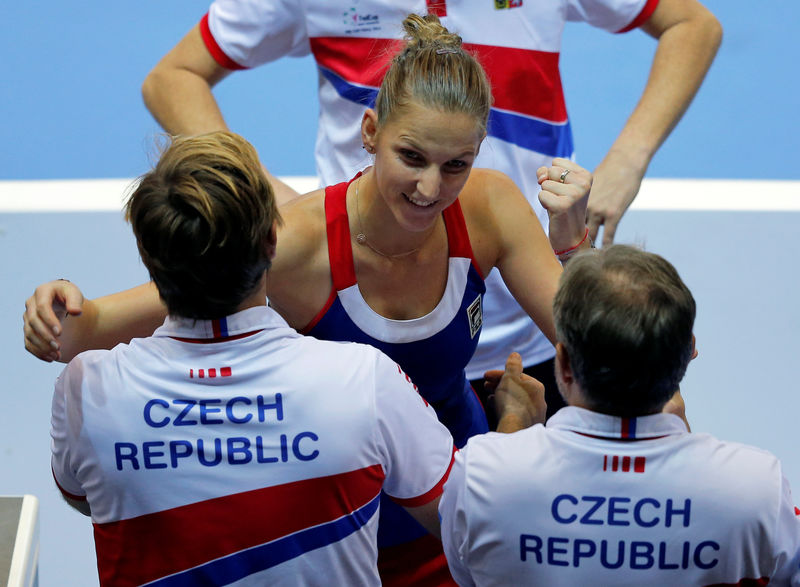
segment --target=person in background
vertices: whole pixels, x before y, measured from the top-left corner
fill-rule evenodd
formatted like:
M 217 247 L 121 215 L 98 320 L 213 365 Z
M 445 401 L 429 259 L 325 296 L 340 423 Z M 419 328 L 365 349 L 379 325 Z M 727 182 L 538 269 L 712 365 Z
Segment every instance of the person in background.
M 556 334 L 556 380 L 568 405 L 543 424 L 506 436 L 489 434 L 471 439 L 457 456 L 440 502 L 442 538 L 451 571 L 459 585 L 800 585 L 800 520 L 779 461 L 766 451 L 689 431 L 680 417 L 660 412 L 673 396 L 694 353 L 695 300 L 673 266 L 660 256 L 623 245 L 578 255 L 565 268 L 554 303 Z
M 650 161 L 688 107 L 716 54 L 723 33 L 717 19 L 697 0 L 485 0 L 473 2 L 425 1 L 428 11 L 439 16 L 445 26 L 462 37 L 467 50 L 475 54 L 487 72 L 493 88 L 494 104 L 487 127 L 488 135 L 474 165 L 503 171 L 519 186 L 547 232 L 548 214 L 538 200 L 538 167 L 552 165 L 553 158 L 574 158 L 573 138 L 558 66 L 563 30 L 567 22 L 583 22 L 615 34 L 640 29 L 658 41 L 650 73 L 639 102 L 596 170 L 587 213 L 590 239 L 597 240 L 599 227 L 604 225 L 603 244 L 612 242 L 620 219 L 637 194 Z M 408 13 L 419 10 L 420 1 L 359 0 L 355 2 L 270 0 L 216 0 L 201 21 L 158 63 L 144 81 L 142 89 L 145 105 L 168 133 L 188 135 L 228 128 L 211 89 L 233 71 L 254 68 L 286 56 L 313 55 L 319 71 L 319 119 L 315 164 L 323 186 L 348 180 L 370 161 L 370 154 L 362 149 L 361 120 L 364 108 L 373 106 L 390 58 L 402 46 L 403 20 Z M 466 375 L 483 398 L 483 372 L 502 368 L 509 348 L 520 352 L 526 372 L 545 384 L 549 414 L 564 405 L 553 380 L 554 347 L 528 316 L 496 270 L 486 277 L 482 335 Z M 290 199 L 295 194 L 271 177 L 280 198 Z M 268 125 L 273 114 L 266 95 L 263 117 Z M 615 75 L 612 63 L 607 74 Z
M 266 285 L 270 305 L 296 330 L 321 339 L 367 343 L 387 353 L 411 378 L 460 446 L 472 435 L 488 431 L 487 418 L 463 371 L 477 344 L 482 322 L 483 277 L 496 266 L 532 319 L 553 339 L 552 302 L 563 260 L 589 246 L 584 212 L 592 179 L 590 173 L 568 159 L 556 159 L 553 166 L 539 168 L 540 198 L 550 215 L 549 240 L 519 189 L 502 172 L 472 168 L 484 140 L 491 101 L 490 87 L 480 63 L 462 47 L 461 39 L 444 28 L 436 16 L 409 15 L 404 22 L 408 39 L 384 78 L 375 108 L 363 112 L 362 137 L 366 150 L 374 154 L 374 165 L 349 181 L 314 192 L 281 208 L 285 222 Z M 28 301 L 25 319 L 26 347 L 42 359 L 68 359 L 84 349 L 109 348 L 134 336 L 148 336 L 164 318 L 165 310 L 153 283 L 85 303 L 78 287 L 62 280 L 40 286 Z M 382 499 L 379 567 L 384 584 L 447 584 L 450 579 L 441 545 L 390 499 Z

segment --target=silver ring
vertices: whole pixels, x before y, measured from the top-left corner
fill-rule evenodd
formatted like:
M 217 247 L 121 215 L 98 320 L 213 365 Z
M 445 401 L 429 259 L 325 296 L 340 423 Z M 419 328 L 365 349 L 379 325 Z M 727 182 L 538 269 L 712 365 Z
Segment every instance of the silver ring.
M 567 176 L 570 172 L 572 170 L 566 169 L 565 169 L 560 176 L 560 180 L 562 183 L 566 181 L 565 180 Z

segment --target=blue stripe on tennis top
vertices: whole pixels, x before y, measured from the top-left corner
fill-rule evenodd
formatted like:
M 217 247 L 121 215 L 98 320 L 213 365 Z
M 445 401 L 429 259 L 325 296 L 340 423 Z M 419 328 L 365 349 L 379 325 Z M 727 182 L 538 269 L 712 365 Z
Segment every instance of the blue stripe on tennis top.
M 309 552 L 337 542 L 361 529 L 373 516 L 377 511 L 380 498 L 379 494 L 359 509 L 336 520 L 310 528 L 262 545 L 254 547 L 147 584 L 154 587 L 190 587 L 203 584 L 226 585 L 256 573 L 263 571 Z
M 556 124 L 511 112 L 491 109 L 487 132 L 493 137 L 548 156 L 569 158 L 573 155 L 574 145 L 570 123 Z M 366 107 L 373 108 L 379 91 L 373 88 L 352 84 L 325 67 L 319 67 L 320 72 L 333 86 L 341 97 Z

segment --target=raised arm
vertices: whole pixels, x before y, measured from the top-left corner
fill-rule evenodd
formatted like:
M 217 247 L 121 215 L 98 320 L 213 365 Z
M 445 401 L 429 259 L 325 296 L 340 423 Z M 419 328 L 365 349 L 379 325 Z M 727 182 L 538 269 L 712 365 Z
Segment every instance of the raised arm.
M 67 362 L 81 352 L 91 349 L 107 349 L 136 337 L 149 336 L 163 321 L 167 312 L 153 283 L 149 283 L 115 294 L 87 301 L 75 285 L 65 280 L 57 280 L 39 286 L 26 302 L 26 310 L 23 317 L 26 349 L 41 360 Z
M 468 225 L 473 248 L 485 274 L 493 267 L 497 267 L 512 294 L 546 336 L 554 343 L 555 337 L 552 310 L 552 304 L 562 267 L 553 251 L 570 251 L 589 247 L 584 219 L 586 202 L 591 184 L 591 174 L 572 161 L 555 158 L 553 166 L 540 168 L 537 173 L 542 189 L 539 198 L 550 217 L 550 240 L 545 234 L 534 212 L 515 184 L 506 175 L 485 170 L 473 170 L 476 180 L 470 179 L 474 186 L 463 200 L 465 212 L 469 212 Z
M 642 179 L 653 156 L 684 114 L 701 84 L 716 54 L 722 38 L 722 29 L 715 16 L 696 0 L 661 0 L 653 14 L 640 28 L 659 41 L 646 86 L 636 107 L 605 157 L 595 170 L 587 217 L 591 238 L 596 239 L 600 225 L 604 226 L 603 245 L 612 244 L 619 221 L 638 193 Z
M 147 108 L 165 130 L 172 135 L 193 135 L 219 130 L 229 130 L 212 92 L 212 87 L 233 71 L 217 63 L 208 50 L 202 38 L 199 25 L 195 25 L 170 52 L 166 54 L 145 79 L 142 88 L 143 99 Z M 278 204 L 289 201 L 298 196 L 297 192 L 265 170 L 269 180 L 275 190 Z

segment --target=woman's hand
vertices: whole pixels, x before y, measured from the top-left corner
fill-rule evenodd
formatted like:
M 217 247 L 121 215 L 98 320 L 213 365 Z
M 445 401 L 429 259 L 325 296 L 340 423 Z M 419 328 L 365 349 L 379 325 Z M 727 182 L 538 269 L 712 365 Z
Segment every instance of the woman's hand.
M 537 171 L 537 176 L 541 189 L 539 201 L 549 214 L 549 235 L 551 244 L 555 252 L 572 250 L 586 237 L 586 209 L 593 178 L 590 172 L 570 160 L 562 158 L 555 158 L 551 167 L 540 167 Z M 588 248 L 590 244 L 589 239 L 585 239 L 580 248 Z
M 26 309 L 23 315 L 25 347 L 29 352 L 38 358 L 48 362 L 56 361 L 61 359 L 61 343 L 59 337 L 62 332 L 62 323 L 67 316 L 76 316 L 81 314 L 84 302 L 84 298 L 79 288 L 67 280 L 61 279 L 39 285 L 31 297 L 26 300 Z

